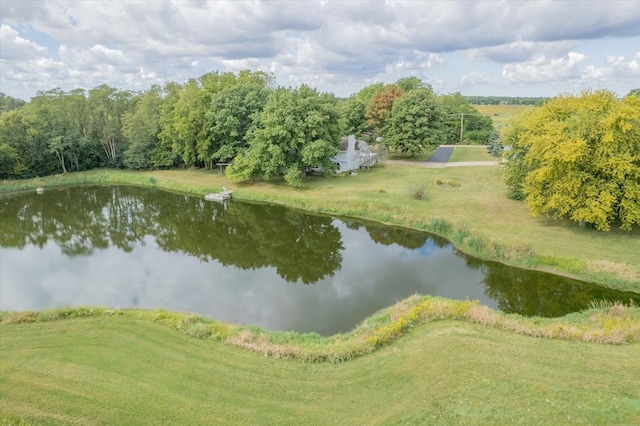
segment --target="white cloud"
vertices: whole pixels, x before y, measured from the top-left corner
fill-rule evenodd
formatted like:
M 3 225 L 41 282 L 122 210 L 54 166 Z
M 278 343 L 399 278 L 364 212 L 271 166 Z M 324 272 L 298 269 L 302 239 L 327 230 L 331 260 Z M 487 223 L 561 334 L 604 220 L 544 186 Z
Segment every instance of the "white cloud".
M 587 57 L 583 54 L 574 52 L 570 52 L 564 57 L 547 60 L 543 55 L 531 61 L 507 65 L 503 68 L 502 75 L 510 82 L 538 83 L 578 78 L 581 74 L 579 66 Z
M 486 85 L 490 84 L 490 79 L 481 73 L 476 71 L 472 71 L 472 72 L 463 76 L 460 80 L 460 86 L 464 88 L 479 85 Z
M 507 63 L 528 61 L 540 56 L 553 57 L 557 57 L 565 55 L 575 47 L 576 42 L 566 40 L 550 42 L 538 42 L 518 40 L 514 42 L 500 45 L 471 49 L 466 52 L 469 59 L 475 61 L 489 61 L 501 63 Z
M 593 63 L 594 54 L 583 47 L 591 40 L 609 40 L 611 44 L 636 45 L 628 50 L 608 51 L 612 56 L 630 58 L 637 49 L 640 32 L 640 0 L 531 2 L 317 1 L 294 2 L 288 1 L 58 1 L 48 0 L 34 1 L 2 0 L 0 4 L 2 31 L 2 89 L 9 88 L 17 95 L 34 93 L 12 76 L 21 75 L 26 62 L 39 59 L 65 63 L 66 68 L 42 80 L 64 88 L 80 84 L 86 87 L 107 83 L 118 87 L 125 81 L 139 88 L 158 78 L 181 81 L 213 70 L 232 71 L 246 67 L 273 72 L 281 84 L 323 84 L 322 90 L 337 91 L 358 89 L 377 80 L 388 82 L 411 74 L 452 88 L 462 83 L 471 84 L 473 70 L 498 83 L 502 70 L 505 82 L 518 82 L 521 88 L 527 83 L 572 78 L 581 73 L 577 64 L 595 75 L 606 74 L 601 63 Z M 623 72 L 630 60 L 625 58 L 626 64 L 603 64 L 615 74 Z M 578 51 L 590 56 L 579 61 L 570 55 Z M 82 75 L 68 77 L 77 71 Z
M 583 78 L 588 81 L 590 80 L 602 82 L 608 82 L 624 80 L 629 80 L 632 85 L 634 81 L 636 85 L 640 84 L 640 52 L 637 52 L 633 58 L 628 59 L 622 56 L 615 56 L 611 55 L 607 56 L 606 61 L 607 66 L 603 67 L 599 67 L 592 65 L 586 66 Z
M 0 50 L 2 59 L 7 60 L 17 60 L 21 61 L 36 58 L 46 53 L 47 49 L 46 48 L 24 38 L 20 37 L 19 33 L 10 26 L 4 24 L 0 26 Z

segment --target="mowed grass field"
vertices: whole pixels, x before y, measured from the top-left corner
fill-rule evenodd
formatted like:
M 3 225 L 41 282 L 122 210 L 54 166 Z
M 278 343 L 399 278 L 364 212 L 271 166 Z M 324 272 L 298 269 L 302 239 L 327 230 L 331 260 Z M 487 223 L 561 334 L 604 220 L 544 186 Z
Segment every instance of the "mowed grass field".
M 498 129 L 507 123 L 510 119 L 526 110 L 533 108 L 537 108 L 536 106 L 526 105 L 474 105 L 472 106 L 481 113 L 489 116 L 492 118 L 494 126 Z
M 495 161 L 499 161 L 499 158 L 493 157 L 489 154 L 487 150 L 487 146 L 482 145 L 478 146 L 466 145 L 464 146 L 456 146 L 448 162 L 452 162 Z
M 319 425 L 434 424 L 542 424 L 625 425 L 640 424 L 640 343 L 617 346 L 529 337 L 475 324 L 447 321 L 429 323 L 416 327 L 400 340 L 371 354 L 341 364 L 311 363 L 267 357 L 209 339 L 196 339 L 158 322 L 126 316 L 69 319 L 53 322 L 0 325 L 0 424 L 164 425 L 263 424 Z

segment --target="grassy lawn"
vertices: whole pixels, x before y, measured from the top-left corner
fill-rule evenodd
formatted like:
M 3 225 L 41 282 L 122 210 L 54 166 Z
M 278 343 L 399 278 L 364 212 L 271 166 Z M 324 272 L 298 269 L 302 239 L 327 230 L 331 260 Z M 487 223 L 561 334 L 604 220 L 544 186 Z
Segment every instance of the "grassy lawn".
M 306 363 L 268 357 L 209 339 L 195 339 L 158 322 L 127 315 L 8 325 L 1 322 L 0 383 L 0 424 L 188 424 L 192 425 L 219 424 L 509 424 L 640 424 L 640 394 L 637 382 L 640 375 L 640 344 L 608 345 L 527 337 L 475 324 L 444 321 L 420 325 L 392 345 L 346 363 Z
M 536 108 L 535 106 L 525 105 L 474 105 L 474 108 L 483 114 L 491 116 L 493 123 L 496 128 L 499 128 L 508 122 L 513 117 L 530 108 Z
M 456 146 L 448 162 L 456 162 L 479 161 L 498 161 L 497 157 L 492 157 L 487 150 L 487 146 L 482 145 L 480 146 Z
M 233 184 L 215 171 L 195 170 L 177 170 L 142 172 L 97 170 L 25 181 L 2 182 L 0 192 L 34 188 L 39 185 L 47 186 L 88 183 L 121 183 L 161 187 L 169 190 L 199 194 L 217 191 L 223 186 L 235 189 L 234 196 L 238 199 L 276 203 L 317 212 L 360 217 L 427 230 L 448 237 L 459 249 L 486 259 L 493 259 L 509 264 L 541 269 L 574 276 L 614 288 L 640 292 L 640 228 L 628 232 L 615 229 L 607 233 L 580 228 L 573 222 L 530 216 L 524 203 L 507 199 L 500 167 L 462 167 L 434 169 L 403 165 L 384 164 L 353 176 L 312 177 L 300 188 L 290 187 L 282 181 Z M 423 183 L 427 190 L 427 200 L 413 200 L 407 193 L 410 186 Z M 460 183 L 460 187 L 438 186 L 433 184 L 438 179 Z
M 436 149 L 436 147 L 431 147 L 420 153 L 413 155 L 401 152 L 390 151 L 382 153 L 379 153 L 379 159 L 383 161 L 386 160 L 401 160 L 421 162 L 422 161 L 427 161 Z

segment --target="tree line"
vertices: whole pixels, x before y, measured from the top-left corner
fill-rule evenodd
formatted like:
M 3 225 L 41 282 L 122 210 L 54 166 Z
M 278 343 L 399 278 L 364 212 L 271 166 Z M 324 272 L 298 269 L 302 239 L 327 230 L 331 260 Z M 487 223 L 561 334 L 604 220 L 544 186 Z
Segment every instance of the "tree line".
M 27 178 L 103 167 L 141 169 L 156 169 L 180 167 L 214 167 L 216 163 L 232 163 L 227 170 L 229 178 L 238 181 L 260 177 L 268 180 L 282 175 L 288 183 L 295 185 L 305 178 L 306 170 L 311 167 L 333 168 L 332 158 L 338 153 L 341 136 L 351 134 L 399 151 L 413 155 L 433 145 L 458 142 L 473 143 L 486 143 L 493 131 L 490 118 L 480 115 L 461 94 L 439 95 L 416 77 L 400 79 L 394 84 L 372 84 L 347 99 L 339 99 L 331 93 L 322 93 L 304 84 L 298 88 L 277 87 L 272 76 L 264 72 L 244 70 L 238 73 L 211 72 L 183 83 L 169 82 L 163 86 L 155 85 L 143 92 L 134 92 L 103 85 L 88 90 L 78 89 L 64 91 L 58 88 L 37 93 L 28 103 L 2 94 L 0 116 L 0 179 Z M 464 133 L 460 128 L 464 113 Z
M 464 97 L 473 105 L 527 105 L 540 106 L 550 99 L 549 97 L 512 97 L 490 96 L 468 96 Z

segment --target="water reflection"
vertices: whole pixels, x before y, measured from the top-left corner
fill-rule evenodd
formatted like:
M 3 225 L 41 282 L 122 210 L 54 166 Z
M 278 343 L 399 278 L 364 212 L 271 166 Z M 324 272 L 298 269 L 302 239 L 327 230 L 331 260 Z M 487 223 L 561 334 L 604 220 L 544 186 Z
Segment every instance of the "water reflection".
M 460 299 L 469 298 L 506 311 L 532 315 L 554 316 L 588 307 L 592 299 L 639 300 L 638 295 L 613 291 L 559 277 L 478 261 L 455 252 L 447 241 L 423 233 L 354 220 L 341 220 L 278 207 L 233 202 L 226 205 L 160 191 L 127 187 L 90 187 L 48 191 L 43 195 L 27 194 L 0 199 L 0 309 L 40 309 L 57 306 L 86 304 L 119 307 L 160 308 L 196 312 L 229 321 L 256 324 L 272 330 L 314 331 L 325 334 L 349 330 L 374 312 L 416 292 Z

